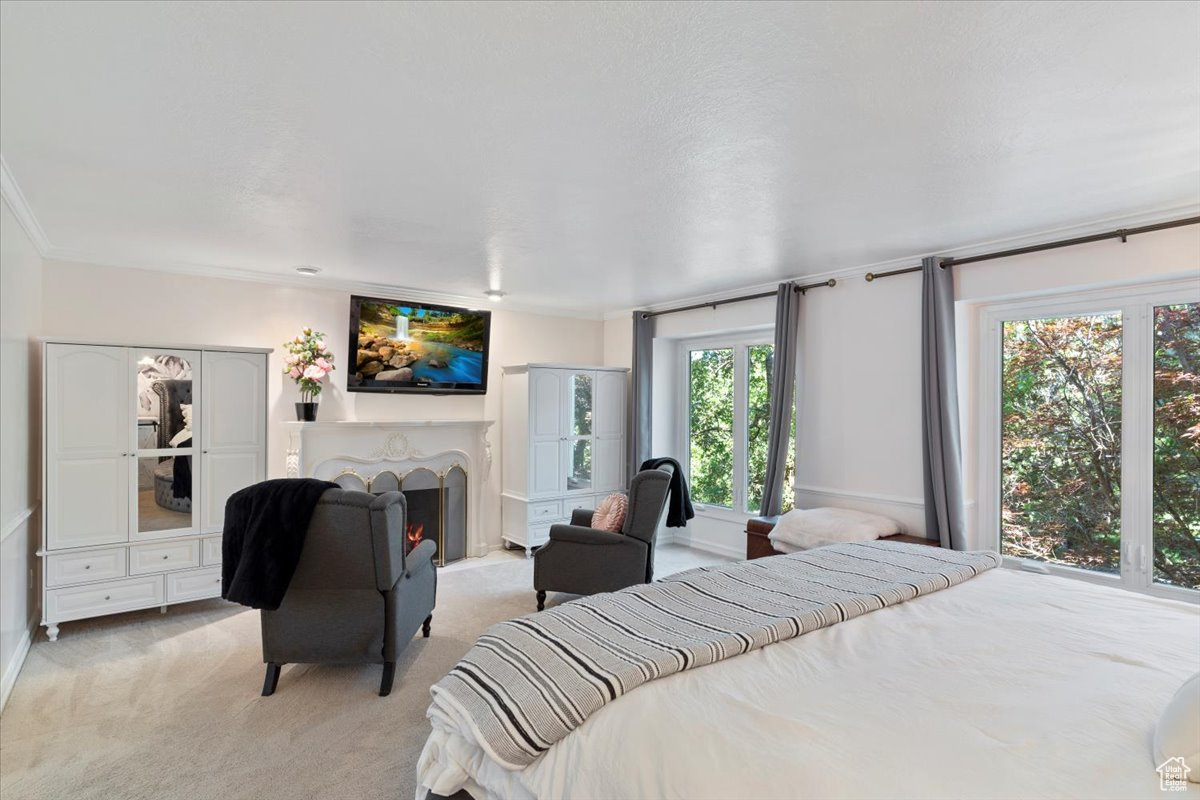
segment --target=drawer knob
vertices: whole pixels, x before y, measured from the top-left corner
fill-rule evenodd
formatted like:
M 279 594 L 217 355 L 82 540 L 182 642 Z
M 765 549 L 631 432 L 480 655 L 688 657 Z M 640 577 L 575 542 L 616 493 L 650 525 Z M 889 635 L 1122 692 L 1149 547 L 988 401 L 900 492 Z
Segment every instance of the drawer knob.
M 85 571 L 86 570 L 90 569 L 91 564 L 86 564 L 84 567 Z
M 163 560 L 167 560 L 169 559 L 169 555 L 163 555 L 162 558 Z
M 106 595 L 104 599 L 107 601 L 111 599 L 111 596 Z

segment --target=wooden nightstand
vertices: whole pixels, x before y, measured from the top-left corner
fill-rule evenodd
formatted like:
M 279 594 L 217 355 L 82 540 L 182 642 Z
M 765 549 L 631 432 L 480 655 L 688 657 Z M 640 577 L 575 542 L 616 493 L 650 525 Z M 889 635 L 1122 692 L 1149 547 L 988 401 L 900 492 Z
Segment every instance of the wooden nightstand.
M 750 518 L 747 522 L 746 531 L 747 538 L 746 555 L 747 560 L 783 554 L 773 548 L 769 536 L 779 518 L 778 516 Z M 940 541 L 903 534 L 897 534 L 892 536 L 884 537 L 880 541 L 894 541 L 939 547 Z

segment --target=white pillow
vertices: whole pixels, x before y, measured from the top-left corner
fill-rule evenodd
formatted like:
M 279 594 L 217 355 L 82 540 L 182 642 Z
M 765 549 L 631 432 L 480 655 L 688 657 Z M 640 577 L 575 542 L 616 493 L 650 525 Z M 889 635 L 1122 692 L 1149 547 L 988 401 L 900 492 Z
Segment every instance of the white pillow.
M 1181 757 L 1191 771 L 1186 773 L 1188 781 L 1200 783 L 1200 672 L 1185 681 L 1163 711 L 1156 726 L 1154 737 L 1154 752 L 1156 768 L 1170 759 Z
M 773 542 L 780 542 L 795 548 L 806 549 L 842 542 L 872 540 L 902 532 L 899 524 L 890 518 L 855 510 L 836 508 L 795 509 L 781 516 L 768 538 Z

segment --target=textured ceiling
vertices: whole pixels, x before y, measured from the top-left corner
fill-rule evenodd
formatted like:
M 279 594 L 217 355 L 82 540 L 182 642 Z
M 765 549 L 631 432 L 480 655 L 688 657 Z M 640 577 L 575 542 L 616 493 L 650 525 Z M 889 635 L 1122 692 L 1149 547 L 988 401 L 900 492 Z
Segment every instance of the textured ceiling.
M 1125 215 L 1200 204 L 1200 3 L 442 3 L 8 3 L 0 13 L 0 152 L 56 257 L 147 267 L 201 266 L 294 276 L 295 264 L 317 264 L 328 280 L 378 283 L 478 297 L 491 283 L 528 308 L 616 310 Z

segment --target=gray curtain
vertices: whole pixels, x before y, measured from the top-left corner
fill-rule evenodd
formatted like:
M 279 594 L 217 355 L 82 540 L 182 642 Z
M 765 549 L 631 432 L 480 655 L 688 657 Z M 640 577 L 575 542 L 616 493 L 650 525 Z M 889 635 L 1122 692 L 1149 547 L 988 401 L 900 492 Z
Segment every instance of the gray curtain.
M 798 330 L 801 296 L 792 282 L 779 284 L 777 294 L 774 339 L 773 364 L 768 432 L 768 448 L 761 514 L 772 517 L 781 513 L 782 488 L 785 477 L 794 399 Z
M 639 310 L 633 312 L 633 355 L 632 360 L 628 452 L 628 477 L 635 475 L 641 463 L 652 457 L 652 384 L 654 317 L 643 317 L 646 312 Z
M 965 550 L 965 519 L 957 389 L 953 269 L 941 268 L 941 258 L 928 257 L 922 260 L 923 281 L 922 304 L 922 387 L 924 498 L 927 537 L 938 537 L 942 546 L 956 550 Z

